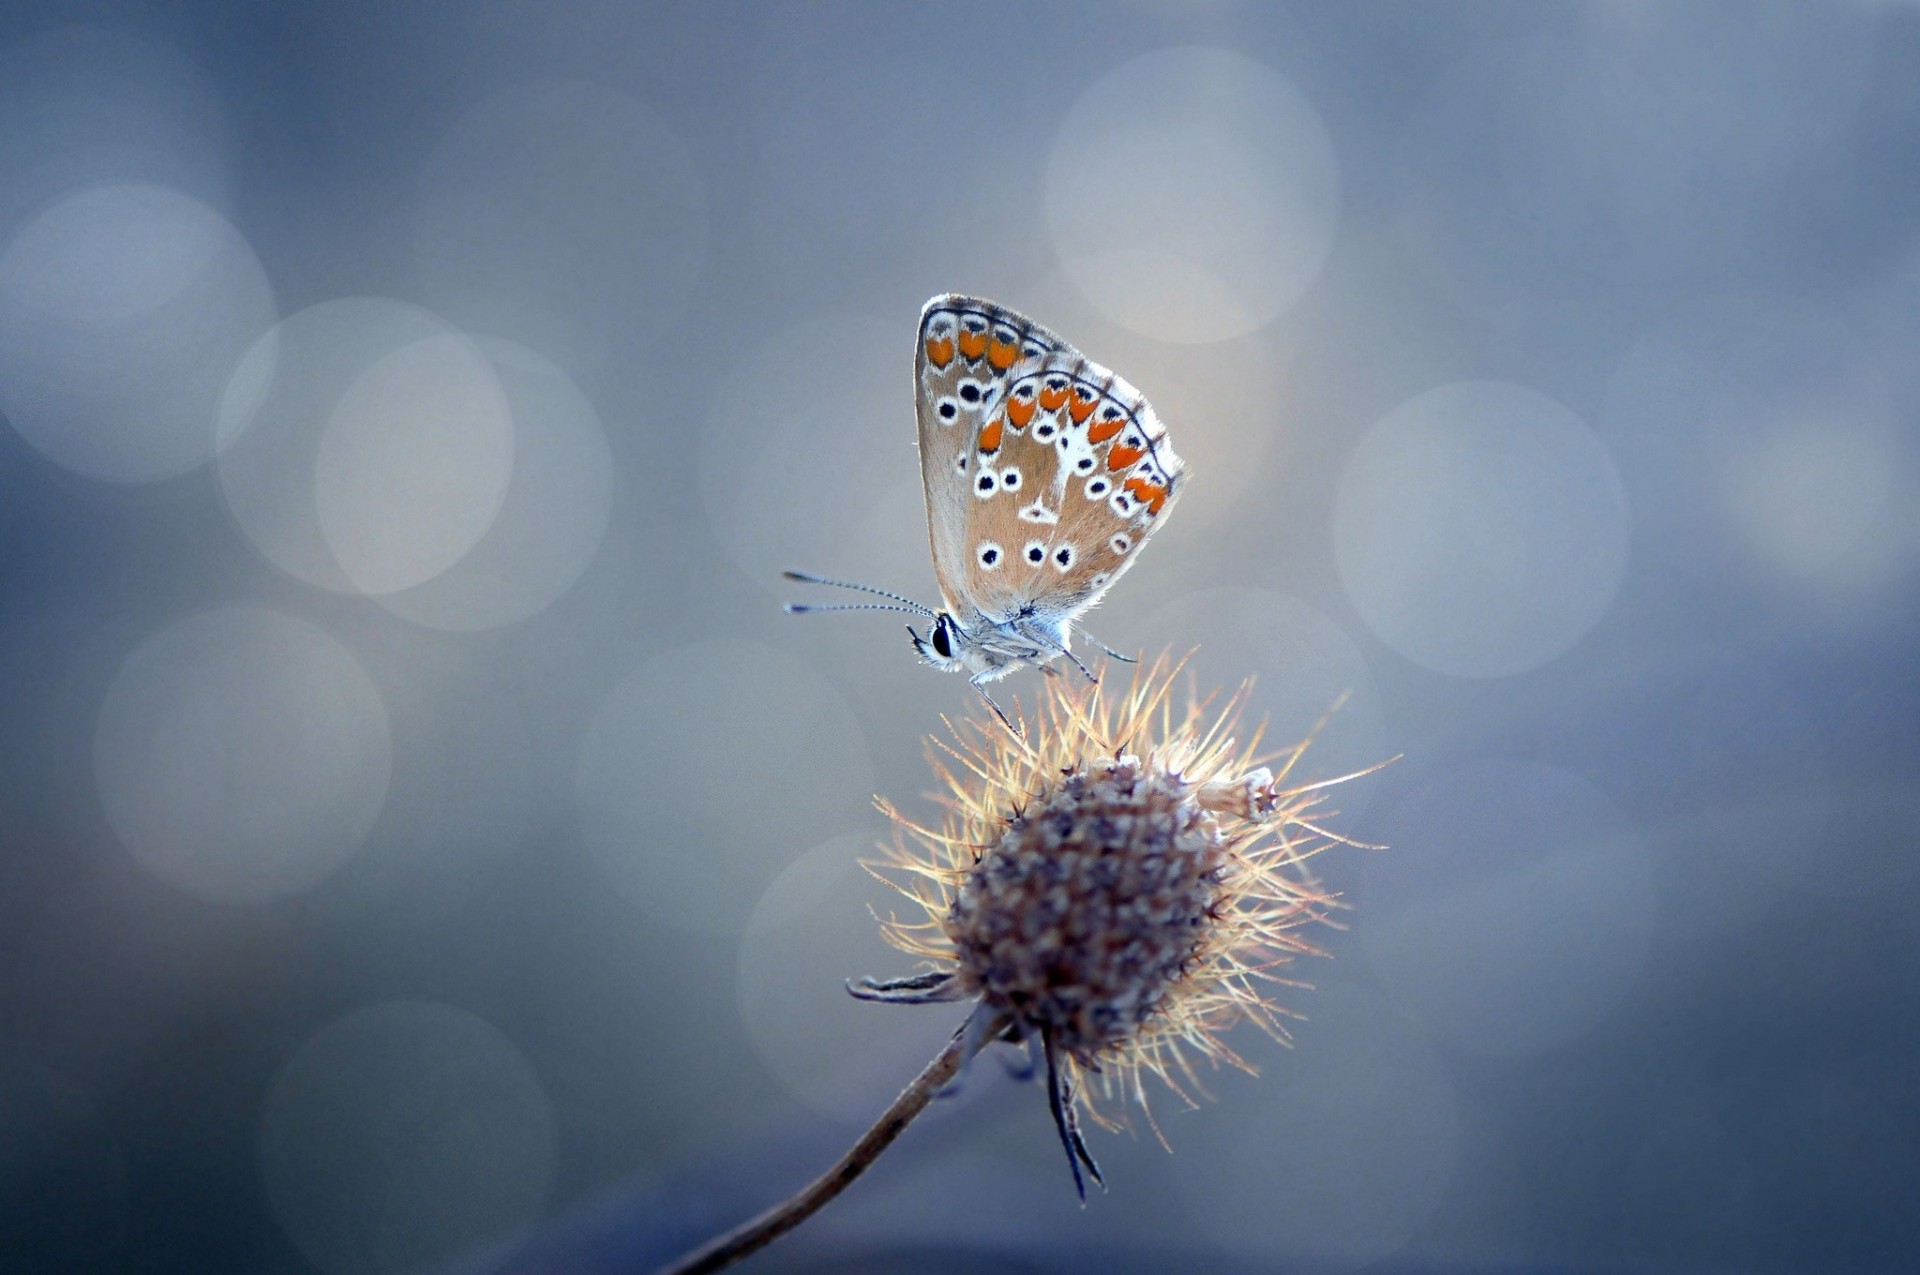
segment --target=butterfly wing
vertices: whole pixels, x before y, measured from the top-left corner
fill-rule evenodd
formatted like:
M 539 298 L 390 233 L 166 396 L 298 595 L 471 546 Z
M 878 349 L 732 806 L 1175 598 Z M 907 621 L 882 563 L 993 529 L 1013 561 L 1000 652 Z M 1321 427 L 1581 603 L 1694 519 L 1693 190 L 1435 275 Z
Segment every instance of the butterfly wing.
M 989 499 L 976 512 L 980 539 L 1017 524 L 1019 543 L 1010 575 L 1021 604 L 1032 604 L 1037 618 L 1047 624 L 1069 621 L 1092 605 L 1131 566 L 1142 545 L 1161 524 L 1185 485 L 1186 466 L 1169 443 L 1165 426 L 1139 391 L 1117 375 L 1075 353 L 1069 358 L 1047 357 L 1017 371 L 1008 388 L 999 473 L 1021 472 L 1014 500 Z
M 930 299 L 921 315 L 915 361 L 916 417 L 931 549 L 938 583 L 948 609 L 968 628 L 978 623 L 985 599 L 999 592 L 980 588 L 1004 579 L 978 567 L 970 523 L 982 510 L 977 496 L 982 438 L 1006 401 L 1008 385 L 1015 370 L 1056 356 L 1079 360 L 1077 352 L 1038 324 L 993 303 L 955 293 Z
M 1026 614 L 1042 628 L 1055 629 L 1089 607 L 1126 571 L 1185 485 L 1186 466 L 1171 447 L 1165 427 L 1137 389 L 1064 343 L 1043 334 L 1045 345 L 1011 366 L 983 413 L 970 450 L 947 459 L 948 487 L 938 496 L 929 488 L 930 510 L 937 500 L 945 506 L 946 529 L 935 532 L 936 556 L 948 555 L 941 582 L 951 601 L 962 599 L 993 624 Z M 1036 331 L 1028 322 L 1001 310 L 998 321 Z M 950 587 L 945 573 L 958 576 Z

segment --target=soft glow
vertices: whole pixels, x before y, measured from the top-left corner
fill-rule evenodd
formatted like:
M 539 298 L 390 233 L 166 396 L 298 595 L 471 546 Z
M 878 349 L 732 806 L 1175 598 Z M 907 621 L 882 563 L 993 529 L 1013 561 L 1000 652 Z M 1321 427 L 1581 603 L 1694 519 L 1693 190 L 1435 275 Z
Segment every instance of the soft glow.
M 799 846 L 871 822 L 872 771 L 863 734 L 840 691 L 799 658 L 760 644 L 716 639 L 689 644 L 653 658 L 620 680 L 602 702 L 580 747 L 575 783 L 583 834 L 612 883 L 657 923 L 699 931 L 738 933 L 755 898 Z
M 140 865 L 177 887 L 211 899 L 251 903 L 301 892 L 327 876 L 358 850 L 386 798 L 394 753 L 382 697 L 354 655 L 333 636 L 305 621 L 257 606 L 212 610 L 176 622 L 148 639 L 127 659 L 106 694 L 93 746 L 98 794 L 113 828 Z
M 551 362 L 523 346 L 491 337 L 477 341 L 497 376 L 512 415 L 512 472 L 500 509 L 483 536 L 453 566 L 410 589 L 379 595 L 381 605 L 419 624 L 459 631 L 489 629 L 526 620 L 562 596 L 587 568 L 606 531 L 614 499 L 614 464 L 598 413 L 573 381 Z
M 1606 450 L 1585 423 L 1563 406 L 1531 390 L 1498 381 L 1448 385 L 1417 396 L 1389 413 L 1358 444 L 1340 483 L 1333 525 L 1336 558 L 1348 596 L 1371 629 L 1398 653 L 1420 665 L 1457 676 L 1499 677 L 1538 667 L 1567 650 L 1595 625 L 1611 603 L 1625 572 L 1629 517 L 1624 491 Z
M 1354 986 L 1321 987 L 1313 996 L 1310 1021 L 1295 1030 L 1300 1045 L 1256 1081 L 1220 1080 L 1236 1090 L 1221 1106 L 1169 1122 L 1181 1162 L 1217 1166 L 1215 1172 L 1180 1172 L 1175 1180 L 1211 1241 L 1255 1265 L 1273 1265 L 1280 1254 L 1302 1269 L 1334 1271 L 1368 1267 L 1403 1247 L 1441 1204 L 1461 1148 L 1463 1114 L 1445 1068 L 1433 1048 L 1377 997 Z
M 1256 678 L 1247 726 L 1266 721 L 1266 743 L 1279 748 L 1292 745 L 1320 727 L 1305 761 L 1315 775 L 1342 775 L 1374 765 L 1387 757 L 1379 690 L 1365 658 L 1348 635 L 1322 613 L 1299 599 L 1270 589 L 1219 587 L 1189 592 L 1164 601 L 1121 633 L 1107 635 L 1098 624 L 1094 630 L 1126 652 L 1196 648 L 1188 665 L 1200 686 L 1232 685 L 1235 679 Z M 1366 808 L 1378 785 L 1362 783 L 1341 787 L 1332 804 L 1349 817 Z
M 934 601 L 917 454 L 911 365 L 917 310 L 904 310 L 891 322 L 829 314 L 812 316 L 765 339 L 718 387 L 700 442 L 700 490 L 717 540 L 749 577 L 784 595 L 792 587 L 777 577 L 782 569 L 801 568 L 871 583 Z
M 1594 786 L 1572 773 L 1534 762 L 1479 761 L 1430 777 L 1395 802 L 1382 830 L 1403 852 L 1367 861 L 1354 900 L 1366 953 L 1383 982 L 1408 1013 L 1461 1049 L 1492 1054 L 1528 1054 L 1561 1046 L 1599 1027 L 1638 977 L 1653 940 L 1657 897 L 1650 853 L 1633 826 Z
M 150 183 L 172 189 L 220 209 L 228 209 L 237 146 L 216 84 L 208 73 L 150 31 L 84 23 L 42 31 L 0 50 L 0 238 L 56 200 L 93 184 Z
M 273 297 L 258 259 L 237 232 L 211 208 L 175 191 L 144 185 L 92 186 L 49 207 L 20 230 L 0 256 L 0 409 L 28 442 L 60 464 L 87 476 L 124 483 L 173 478 L 211 459 L 215 440 L 214 421 L 228 372 L 245 349 L 276 320 Z
M 867 909 L 898 910 L 900 900 L 860 866 L 879 857 L 873 836 L 848 835 L 828 840 L 794 859 L 769 884 L 749 917 L 739 950 L 738 998 L 741 1020 L 761 1062 L 792 1096 L 813 1110 L 849 1122 L 872 1118 L 873 1095 L 924 1062 L 956 1025 L 954 1015 L 888 1013 L 845 993 L 847 979 L 888 972 L 898 966 L 899 956 L 880 939 Z M 861 1041 L 858 1051 L 845 1048 L 851 1038 Z
M 482 537 L 500 505 L 512 463 L 511 409 L 488 362 L 473 343 L 426 310 L 379 298 L 348 298 L 315 305 L 290 316 L 254 344 L 234 370 L 221 406 L 219 474 L 229 510 L 248 541 L 275 566 L 309 584 L 339 592 L 388 591 L 415 585 L 452 565 Z
M 514 463 L 514 423 L 506 396 L 485 357 L 466 337 L 450 334 L 416 341 L 381 358 L 350 384 L 329 415 L 315 459 L 315 498 L 322 537 L 348 579 L 365 593 L 389 593 L 428 581 L 459 562 L 487 533 L 504 500 Z
M 540 1081 L 516 1047 L 499 1030 L 468 1011 L 434 1003 L 398 1000 L 353 1011 L 318 1031 L 288 1060 L 266 1096 L 259 1142 L 267 1196 L 281 1225 L 302 1254 L 327 1275 L 392 1275 L 428 1269 L 495 1269 L 539 1219 L 554 1181 L 557 1137 L 554 1118 Z
M 415 255 L 437 309 L 465 327 L 522 341 L 570 369 L 603 369 L 648 353 L 634 340 L 676 324 L 702 270 L 708 231 L 706 183 L 691 151 L 650 106 L 618 90 L 582 81 L 533 80 L 502 90 L 475 105 L 455 124 L 425 164 L 415 218 Z
M 1054 141 L 1046 172 L 1046 210 L 1057 250 L 1070 276 L 1094 304 L 1118 323 L 1158 339 L 1199 344 L 1236 336 L 1266 324 L 1296 301 L 1314 281 L 1329 251 L 1339 215 L 1339 173 L 1330 139 L 1314 107 L 1281 75 L 1253 59 L 1224 49 L 1182 48 L 1145 55 L 1108 71 L 1079 98 Z

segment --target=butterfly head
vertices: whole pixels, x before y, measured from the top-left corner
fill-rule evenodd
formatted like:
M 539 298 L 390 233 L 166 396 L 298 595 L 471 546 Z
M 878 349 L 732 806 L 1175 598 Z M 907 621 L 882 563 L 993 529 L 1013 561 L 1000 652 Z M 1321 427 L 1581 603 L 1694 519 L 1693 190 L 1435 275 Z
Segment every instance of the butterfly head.
M 926 664 L 939 669 L 951 671 L 964 663 L 966 650 L 969 644 L 964 632 L 948 612 L 942 611 L 935 616 L 926 637 L 922 638 L 911 625 L 907 626 L 915 650 Z

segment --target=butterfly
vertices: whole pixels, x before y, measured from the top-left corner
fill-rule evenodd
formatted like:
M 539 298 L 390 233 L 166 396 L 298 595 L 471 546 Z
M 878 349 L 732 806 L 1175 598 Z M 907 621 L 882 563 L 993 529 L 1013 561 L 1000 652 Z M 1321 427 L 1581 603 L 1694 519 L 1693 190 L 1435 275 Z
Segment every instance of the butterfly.
M 953 293 L 931 298 L 921 313 L 915 351 L 915 397 L 919 452 L 933 563 L 945 610 L 885 590 L 789 570 L 787 579 L 866 591 L 890 602 L 827 606 L 788 604 L 787 611 L 888 610 L 923 616 L 930 624 L 925 637 L 907 625 L 914 648 L 924 663 L 946 671 L 965 670 L 971 684 L 1002 722 L 1013 726 L 983 685 L 1031 664 L 1052 675 L 1048 662 L 1063 655 L 1093 682 L 1098 679 L 1071 651 L 1072 627 L 1130 566 L 1184 487 L 1187 469 L 1167 440 L 1166 429 L 1138 390 L 1037 323 L 993 302 Z

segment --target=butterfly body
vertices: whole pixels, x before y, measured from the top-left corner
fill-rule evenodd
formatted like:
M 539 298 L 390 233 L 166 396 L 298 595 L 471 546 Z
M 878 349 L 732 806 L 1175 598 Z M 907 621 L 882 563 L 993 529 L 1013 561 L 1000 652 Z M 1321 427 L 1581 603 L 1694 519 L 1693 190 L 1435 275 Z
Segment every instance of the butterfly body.
M 1128 568 L 1183 488 L 1187 469 L 1167 440 L 1166 429 L 1138 390 L 1025 316 L 979 298 L 947 293 L 929 300 L 919 320 L 915 358 L 916 419 L 931 551 L 945 610 L 939 611 L 894 597 L 933 622 L 925 638 L 909 628 L 916 651 L 933 667 L 966 671 L 976 688 L 1028 664 L 1042 666 L 1063 655 L 1086 671 L 1071 651 L 1071 628 Z

